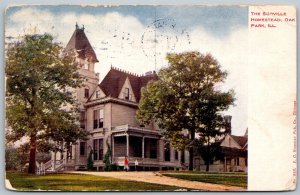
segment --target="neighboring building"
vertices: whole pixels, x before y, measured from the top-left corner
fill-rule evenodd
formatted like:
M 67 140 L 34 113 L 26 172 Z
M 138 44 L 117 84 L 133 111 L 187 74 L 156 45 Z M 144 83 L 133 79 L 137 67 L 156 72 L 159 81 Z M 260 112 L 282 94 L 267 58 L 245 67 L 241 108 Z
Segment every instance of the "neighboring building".
M 244 136 L 237 136 L 233 135 L 230 133 L 226 135 L 223 139 L 218 142 L 219 146 L 220 146 L 218 154 L 215 158 L 214 162 L 209 167 L 209 171 L 216 172 L 247 172 L 247 168 L 248 164 L 247 162 L 248 158 L 247 159 L 248 153 L 248 128 Z M 203 160 L 200 155 L 194 157 L 194 166 L 195 170 L 200 171 L 204 171 L 206 170 L 206 166 Z
M 104 166 L 103 157 L 107 150 L 107 145 L 111 146 L 112 152 L 112 163 L 123 166 L 125 156 L 129 156 L 129 165 L 134 166 L 135 160 L 138 160 L 139 168 L 145 170 L 174 169 L 180 169 L 188 164 L 188 152 L 175 151 L 174 149 L 167 146 L 157 127 L 153 122 L 146 126 L 142 127 L 138 122 L 135 117 L 141 95 L 141 88 L 147 85 L 150 80 L 157 80 L 158 78 L 155 72 L 148 72 L 144 76 L 140 76 L 112 67 L 99 85 L 99 74 L 94 71 L 95 65 L 98 61 L 97 57 L 84 32 L 84 28 L 79 28 L 76 24 L 76 29 L 66 47 L 64 53 L 73 52 L 77 53 L 76 64 L 80 68 L 79 72 L 85 77 L 84 86 L 75 90 L 76 97 L 80 105 L 80 126 L 88 130 L 91 134 L 87 141 L 78 141 L 78 145 L 73 145 L 67 148 L 67 151 L 62 154 L 58 152 L 52 155 L 52 170 L 67 169 L 77 169 L 84 168 L 87 164 L 87 157 L 92 149 L 93 155 L 94 165 L 97 170 L 102 170 Z

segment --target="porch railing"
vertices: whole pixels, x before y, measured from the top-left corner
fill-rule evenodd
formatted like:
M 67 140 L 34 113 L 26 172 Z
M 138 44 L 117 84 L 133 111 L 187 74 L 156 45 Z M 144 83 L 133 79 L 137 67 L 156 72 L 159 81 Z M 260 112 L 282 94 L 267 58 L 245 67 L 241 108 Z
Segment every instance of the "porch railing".
M 134 157 L 129 157 L 128 160 L 129 160 L 129 164 L 134 164 L 136 160 L 138 161 L 139 165 L 148 164 L 157 163 L 159 162 L 158 158 L 150 158 Z M 115 163 L 121 166 L 125 165 L 124 164 L 124 161 L 125 157 L 114 157 L 113 159 L 113 163 Z

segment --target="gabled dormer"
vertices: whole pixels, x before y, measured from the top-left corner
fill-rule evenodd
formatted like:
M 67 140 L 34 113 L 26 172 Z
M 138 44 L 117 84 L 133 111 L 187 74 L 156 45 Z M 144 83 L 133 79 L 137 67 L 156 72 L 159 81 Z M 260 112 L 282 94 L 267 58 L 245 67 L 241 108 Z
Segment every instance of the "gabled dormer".
M 233 148 L 241 149 L 243 148 L 239 145 L 240 144 L 235 141 L 237 140 L 235 140 L 230 136 L 232 135 L 227 134 L 229 135 L 226 135 L 224 139 L 220 145 L 220 146 L 224 147 Z
M 232 148 L 243 149 L 248 146 L 246 146 L 248 142 L 248 138 L 244 136 L 237 136 L 229 134 L 227 134 L 221 143 L 220 146 L 225 147 Z
M 93 93 L 90 99 L 91 101 L 94 100 L 100 99 L 106 97 L 106 95 L 105 94 L 99 86 L 97 86 L 97 87 Z
M 127 77 L 122 87 L 118 96 L 119 99 L 122 99 L 130 101 L 136 102 L 136 98 L 133 92 L 132 86 L 128 77 Z

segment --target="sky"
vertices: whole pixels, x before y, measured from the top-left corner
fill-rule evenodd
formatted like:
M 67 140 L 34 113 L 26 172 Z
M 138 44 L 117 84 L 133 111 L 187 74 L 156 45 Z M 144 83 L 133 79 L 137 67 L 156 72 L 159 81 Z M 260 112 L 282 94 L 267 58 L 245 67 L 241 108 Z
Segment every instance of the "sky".
M 223 90 L 233 89 L 235 91 L 236 103 L 225 113 L 232 115 L 232 133 L 236 135 L 243 135 L 247 127 L 247 100 L 248 37 L 248 8 L 235 6 L 111 6 L 81 6 L 62 5 L 58 6 L 21 6 L 11 7 L 6 10 L 5 25 L 5 31 L 6 41 L 13 40 L 19 36 L 30 33 L 50 33 L 54 35 L 56 40 L 66 45 L 74 31 L 76 22 L 81 28 L 84 26 L 86 34 L 97 55 L 99 62 L 95 66 L 95 71 L 99 73 L 102 80 L 112 66 L 141 75 L 149 71 L 157 70 L 168 65 L 165 57 L 168 52 L 198 51 L 204 53 L 211 53 L 219 62 L 223 70 L 229 72 L 225 83 L 219 87 Z

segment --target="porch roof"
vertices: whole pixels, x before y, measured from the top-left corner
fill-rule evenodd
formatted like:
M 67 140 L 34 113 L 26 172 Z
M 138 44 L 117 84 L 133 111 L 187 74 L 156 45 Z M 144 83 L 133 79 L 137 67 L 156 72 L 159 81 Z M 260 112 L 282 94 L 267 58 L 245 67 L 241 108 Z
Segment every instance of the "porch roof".
M 221 152 L 223 155 L 235 157 L 247 157 L 247 152 L 246 150 L 242 150 L 234 148 L 225 147 L 221 147 Z
M 162 136 L 160 132 L 155 130 L 146 129 L 146 128 L 133 127 L 126 124 L 127 125 L 117 126 L 112 128 L 112 134 L 116 135 L 119 134 L 125 134 L 139 136 L 152 137 L 157 138 L 161 138 Z

